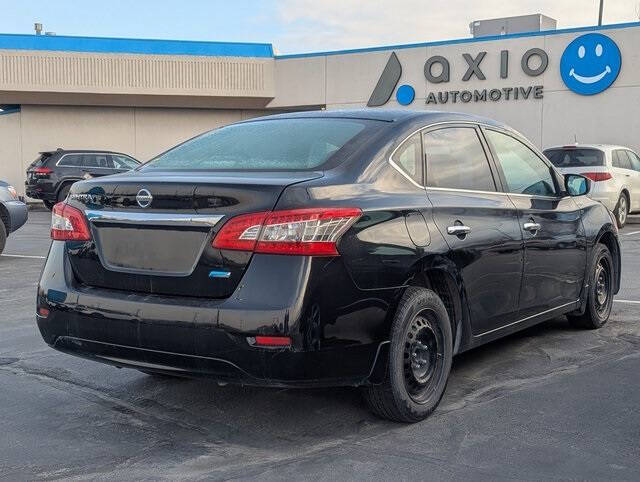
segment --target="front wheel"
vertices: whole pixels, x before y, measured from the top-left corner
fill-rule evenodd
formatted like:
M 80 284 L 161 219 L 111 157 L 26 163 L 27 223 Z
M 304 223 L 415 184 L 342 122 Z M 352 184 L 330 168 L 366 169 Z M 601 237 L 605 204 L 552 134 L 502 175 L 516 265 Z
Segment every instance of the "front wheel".
M 607 322 L 611 312 L 612 307 L 615 278 L 615 274 L 613 262 L 609 249 L 604 245 L 598 244 L 595 249 L 593 261 L 589 280 L 589 284 L 587 296 L 587 305 L 584 313 L 580 315 L 566 315 L 572 325 L 579 328 L 594 329 L 600 328 Z
M 614 211 L 614 215 L 615 215 L 618 228 L 622 228 L 625 226 L 627 218 L 629 207 L 629 203 L 626 195 L 623 192 L 620 196 L 619 200 Z
M 449 319 L 445 306 L 436 293 L 424 288 L 410 287 L 405 292 L 396 311 L 391 329 L 391 337 L 387 370 L 384 381 L 380 384 L 365 388 L 364 397 L 372 411 L 380 417 L 399 422 L 415 422 L 425 419 L 435 410 L 445 391 L 452 362 L 452 333 Z

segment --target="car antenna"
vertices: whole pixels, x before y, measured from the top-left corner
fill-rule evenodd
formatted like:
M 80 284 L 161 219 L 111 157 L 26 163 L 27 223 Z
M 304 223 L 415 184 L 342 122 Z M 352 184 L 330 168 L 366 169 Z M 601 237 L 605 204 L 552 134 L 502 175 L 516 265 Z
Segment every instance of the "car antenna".
M 577 139 L 577 137 L 575 133 L 574 134 L 574 144 L 576 145 L 578 144 Z

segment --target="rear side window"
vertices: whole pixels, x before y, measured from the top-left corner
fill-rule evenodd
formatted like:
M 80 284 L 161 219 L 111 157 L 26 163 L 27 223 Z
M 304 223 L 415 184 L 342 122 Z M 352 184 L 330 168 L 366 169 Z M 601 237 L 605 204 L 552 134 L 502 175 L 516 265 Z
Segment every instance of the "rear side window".
M 422 145 L 420 133 L 417 133 L 412 136 L 403 143 L 394 154 L 392 158 L 393 162 L 405 173 L 416 182 L 419 184 L 423 184 L 423 168 Z
M 493 148 L 504 173 L 509 193 L 551 196 L 556 196 L 555 184 L 552 176 L 550 167 L 527 146 L 513 137 L 493 130 L 486 130 L 486 136 Z
M 631 162 L 625 150 L 614 150 L 612 154 L 612 166 L 614 167 L 626 169 L 632 169 Z
M 587 167 L 591 167 L 604 166 L 604 153 L 598 149 L 582 148 L 570 148 L 566 149 L 549 149 L 543 152 L 555 167 L 560 168 Z
M 65 154 L 57 163 L 58 166 L 71 167 L 79 167 L 84 165 L 84 154 Z
M 626 151 L 631 163 L 632 169 L 636 171 L 640 171 L 640 158 L 635 152 L 631 151 Z
M 320 166 L 365 128 L 366 121 L 336 118 L 294 118 L 262 120 L 232 125 L 208 132 L 184 143 L 162 154 L 145 164 L 143 169 L 277 170 L 300 170 L 313 169 Z
M 496 187 L 485 152 L 475 129 L 471 127 L 451 127 L 428 132 L 424 134 L 424 145 L 427 162 L 427 185 L 433 187 L 486 191 L 496 191 Z

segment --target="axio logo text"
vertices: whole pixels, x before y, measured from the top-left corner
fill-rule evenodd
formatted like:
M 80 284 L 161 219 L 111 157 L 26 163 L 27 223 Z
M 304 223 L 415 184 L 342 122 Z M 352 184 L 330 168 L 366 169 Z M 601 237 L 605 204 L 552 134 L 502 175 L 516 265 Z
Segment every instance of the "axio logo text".
M 560 67 L 561 77 L 568 88 L 577 94 L 586 95 L 593 95 L 604 91 L 616 80 L 621 68 L 621 56 L 619 48 L 610 37 L 597 33 L 589 33 L 576 38 L 566 47 L 561 58 Z

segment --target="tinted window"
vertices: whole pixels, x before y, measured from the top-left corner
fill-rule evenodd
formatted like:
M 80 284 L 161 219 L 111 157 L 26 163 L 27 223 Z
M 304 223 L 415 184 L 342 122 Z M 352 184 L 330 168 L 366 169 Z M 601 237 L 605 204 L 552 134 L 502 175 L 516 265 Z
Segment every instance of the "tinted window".
M 565 149 L 551 149 L 544 151 L 545 156 L 551 161 L 553 165 L 559 168 L 604 166 L 604 153 L 601 151 L 596 149 L 578 148 L 567 148 Z
M 529 148 L 517 139 L 493 130 L 486 130 L 486 135 L 496 154 L 503 170 L 509 192 L 521 194 L 555 196 L 555 186 L 550 168 Z
M 624 150 L 614 150 L 612 154 L 612 163 L 613 167 L 616 167 L 626 169 L 632 169 L 631 162 L 629 158 Z
M 402 144 L 394 154 L 392 159 L 402 170 L 419 184 L 423 184 L 423 167 L 422 148 L 420 135 L 419 133 L 414 135 Z
M 632 168 L 636 171 L 640 171 L 640 158 L 635 152 L 631 151 L 627 151 L 627 154 L 630 160 Z
M 133 169 L 139 166 L 139 163 L 132 159 L 126 156 L 120 155 L 110 155 L 112 160 L 114 168 L 119 169 Z
M 96 164 L 97 162 L 97 167 L 104 168 L 111 168 L 114 166 L 113 165 L 110 161 L 109 156 L 105 155 L 95 155 L 94 157 Z
M 99 167 L 97 156 L 93 155 L 85 155 L 84 158 L 83 165 L 86 167 Z
M 62 157 L 58 163 L 59 166 L 76 167 L 83 166 L 84 162 L 83 160 L 84 156 L 81 154 L 67 154 Z
M 52 153 L 42 153 L 30 164 L 29 168 L 33 168 L 40 167 L 46 164 L 47 160 L 51 157 Z
M 487 191 L 495 191 L 496 188 L 485 152 L 475 129 L 470 127 L 446 128 L 428 132 L 424 134 L 424 143 L 427 162 L 427 180 L 429 186 L 434 187 Z
M 146 164 L 142 169 L 202 169 L 267 170 L 290 169 L 300 170 L 316 168 L 324 163 L 333 154 L 364 129 L 366 121 L 332 118 L 298 118 L 296 119 L 276 119 L 251 122 L 227 126 L 204 134 L 186 142 L 160 155 Z

